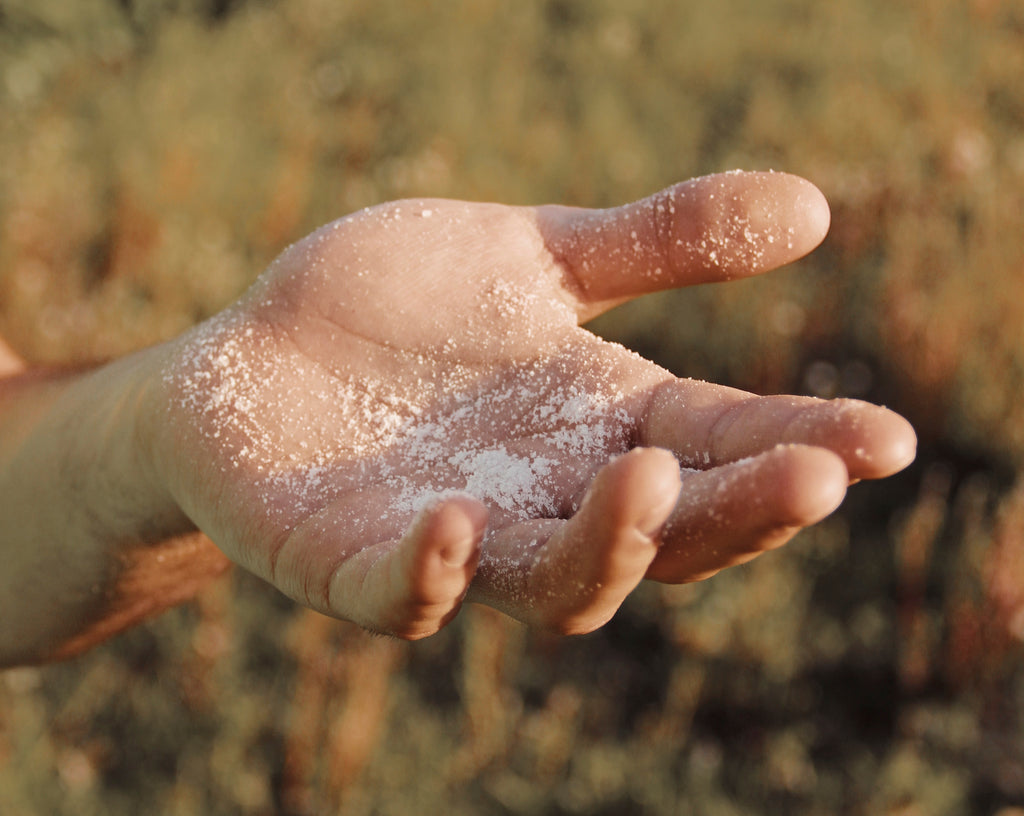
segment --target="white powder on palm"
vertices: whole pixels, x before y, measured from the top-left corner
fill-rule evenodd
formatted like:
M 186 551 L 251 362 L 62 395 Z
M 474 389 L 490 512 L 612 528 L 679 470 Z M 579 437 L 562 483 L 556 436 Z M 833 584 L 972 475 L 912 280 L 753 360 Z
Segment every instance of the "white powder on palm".
M 601 384 L 613 379 L 598 360 L 586 364 L 566 354 L 509 365 L 500 376 L 455 364 L 443 365 L 409 354 L 409 364 L 434 374 L 411 381 L 341 376 L 297 355 L 293 361 L 282 356 L 282 347 L 255 333 L 252 327 L 221 318 L 203 327 L 194 337 L 189 358 L 171 376 L 183 407 L 198 418 L 197 430 L 208 439 L 224 470 L 249 472 L 266 508 L 285 529 L 347 492 L 383 488 L 390 497 L 383 518 L 404 520 L 439 497 L 456 493 L 472 494 L 510 521 L 559 516 L 567 511 L 567 501 L 612 455 L 628 451 L 633 421 L 620 404 L 623 396 Z

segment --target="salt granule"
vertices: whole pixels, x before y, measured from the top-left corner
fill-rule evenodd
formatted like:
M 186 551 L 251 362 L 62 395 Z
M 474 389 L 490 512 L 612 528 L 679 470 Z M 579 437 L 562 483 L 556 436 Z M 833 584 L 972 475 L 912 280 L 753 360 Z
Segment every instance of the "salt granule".
M 574 479 L 587 479 L 612 456 L 628 450 L 633 421 L 620 404 L 623 396 L 601 383 L 614 378 L 602 376 L 600 359 L 583 366 L 588 383 L 580 383 L 581 362 L 557 356 L 521 363 L 498 378 L 453 363 L 425 378 L 395 382 L 324 371 L 301 358 L 288 362 L 249 326 L 221 316 L 200 328 L 191 340 L 189 357 L 168 377 L 175 385 L 181 405 L 199 419 L 198 428 L 224 456 L 221 467 L 251 472 L 268 512 L 282 514 L 276 521 L 286 528 L 348 491 L 380 487 L 390 496 L 385 515 L 404 520 L 437 498 L 457 492 L 473 495 L 512 521 L 555 516 L 564 511 L 565 494 L 577 491 Z M 506 294 L 506 309 L 522 309 L 531 295 Z M 440 364 L 414 356 L 412 362 L 428 371 Z M 296 390 L 294 373 L 303 374 L 302 388 Z

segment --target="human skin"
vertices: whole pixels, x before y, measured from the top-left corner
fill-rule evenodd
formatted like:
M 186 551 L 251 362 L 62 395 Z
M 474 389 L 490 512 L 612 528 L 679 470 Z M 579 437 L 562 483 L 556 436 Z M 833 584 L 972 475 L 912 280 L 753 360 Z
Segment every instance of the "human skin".
M 400 201 L 365 210 L 323 227 L 283 252 L 236 303 L 181 337 L 102 366 L 71 372 L 25 370 L 8 354 L 0 387 L 0 601 L 0 666 L 67 657 L 185 599 L 234 561 L 301 603 L 375 631 L 413 640 L 433 634 L 467 601 L 490 605 L 525 623 L 569 634 L 603 626 L 642 579 L 676 583 L 698 580 L 780 545 L 839 506 L 851 481 L 889 476 L 913 461 L 916 439 L 908 422 L 886 409 L 856 401 L 756 395 L 678 377 L 579 325 L 629 298 L 654 291 L 753 275 L 790 262 L 814 249 L 828 229 L 825 198 L 807 181 L 778 173 L 732 173 L 688 181 L 629 206 L 599 211 L 552 206 L 528 208 L 438 200 Z

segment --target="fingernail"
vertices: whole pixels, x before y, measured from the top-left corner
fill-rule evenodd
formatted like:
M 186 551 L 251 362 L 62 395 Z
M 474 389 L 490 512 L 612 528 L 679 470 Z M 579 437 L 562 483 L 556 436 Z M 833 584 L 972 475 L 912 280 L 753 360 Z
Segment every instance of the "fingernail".
M 442 560 L 445 565 L 452 568 L 459 568 L 463 567 L 471 561 L 476 555 L 477 551 L 476 540 L 472 538 L 467 538 L 458 542 L 454 542 L 445 547 L 440 554 Z

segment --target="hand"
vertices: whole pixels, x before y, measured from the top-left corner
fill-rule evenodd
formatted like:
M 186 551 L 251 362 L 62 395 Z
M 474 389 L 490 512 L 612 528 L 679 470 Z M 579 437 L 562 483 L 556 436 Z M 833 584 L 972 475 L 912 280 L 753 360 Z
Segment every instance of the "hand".
M 304 604 L 371 629 L 414 639 L 446 624 L 466 598 L 496 607 L 525 622 L 567 632 L 585 632 L 604 624 L 643 577 L 666 582 L 694 581 L 781 544 L 837 507 L 850 480 L 888 476 L 914 457 L 914 432 L 900 416 L 866 403 L 754 395 L 679 378 L 580 327 L 580 323 L 629 298 L 653 291 L 756 274 L 800 257 L 819 243 L 828 228 L 828 206 L 815 187 L 790 175 L 754 173 L 708 177 L 681 184 L 632 205 L 602 212 L 560 207 L 520 208 L 437 200 L 404 201 L 374 207 L 327 225 L 283 253 L 237 304 L 166 347 L 155 446 L 159 472 L 181 508 L 227 555 Z

